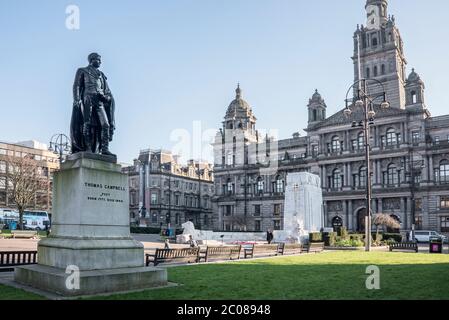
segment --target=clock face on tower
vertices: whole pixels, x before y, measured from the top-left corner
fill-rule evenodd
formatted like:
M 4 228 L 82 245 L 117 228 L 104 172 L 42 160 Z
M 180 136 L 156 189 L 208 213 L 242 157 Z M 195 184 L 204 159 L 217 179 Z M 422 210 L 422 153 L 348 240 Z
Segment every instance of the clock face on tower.
M 375 5 L 370 5 L 366 7 L 367 13 L 367 24 L 366 24 L 368 29 L 379 29 L 380 27 L 380 16 L 379 7 Z

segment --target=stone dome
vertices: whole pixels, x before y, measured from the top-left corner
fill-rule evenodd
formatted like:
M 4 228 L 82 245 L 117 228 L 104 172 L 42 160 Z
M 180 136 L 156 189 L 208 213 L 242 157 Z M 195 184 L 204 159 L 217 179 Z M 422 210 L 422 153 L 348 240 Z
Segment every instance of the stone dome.
M 252 110 L 249 104 L 243 99 L 242 98 L 242 94 L 239 84 L 236 90 L 236 97 L 230 104 L 227 110 L 226 114 L 226 118 L 237 118 L 246 117 L 252 115 Z

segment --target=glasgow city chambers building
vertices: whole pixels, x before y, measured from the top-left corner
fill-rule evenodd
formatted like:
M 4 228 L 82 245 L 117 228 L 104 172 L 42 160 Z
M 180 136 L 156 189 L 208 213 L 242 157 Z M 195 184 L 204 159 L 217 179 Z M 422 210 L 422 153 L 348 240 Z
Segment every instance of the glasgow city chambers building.
M 323 211 L 326 227 L 346 227 L 351 231 L 363 231 L 366 212 L 366 182 L 365 141 L 363 129 L 359 125 L 365 114 L 364 109 L 351 102 L 349 106 L 352 112 L 349 117 L 343 110 L 330 116 L 326 114 L 327 106 L 322 96 L 316 91 L 308 102 L 308 119 L 307 136 L 300 136 L 297 132 L 289 139 L 277 140 L 256 130 L 256 118 L 250 105 L 243 98 L 241 88 L 237 87 L 236 96 L 227 109 L 222 128 L 217 133 L 214 144 L 214 163 L 215 203 L 214 224 L 220 230 L 265 231 L 269 229 L 283 229 L 284 194 L 286 177 L 289 172 L 309 172 L 320 176 L 324 198 Z M 401 223 L 401 231 L 411 230 L 413 224 L 419 229 L 449 232 L 449 115 L 432 117 L 425 100 L 425 83 L 414 69 L 407 74 L 403 42 L 394 18 L 387 14 L 388 0 L 368 0 L 366 6 L 368 20 L 366 26 L 357 26 L 354 36 L 354 48 L 353 57 L 355 82 L 362 78 L 378 80 L 369 82 L 368 90 L 371 94 L 383 89 L 391 108 L 383 109 L 374 100 L 369 128 L 370 132 L 372 197 L 371 213 L 388 213 Z

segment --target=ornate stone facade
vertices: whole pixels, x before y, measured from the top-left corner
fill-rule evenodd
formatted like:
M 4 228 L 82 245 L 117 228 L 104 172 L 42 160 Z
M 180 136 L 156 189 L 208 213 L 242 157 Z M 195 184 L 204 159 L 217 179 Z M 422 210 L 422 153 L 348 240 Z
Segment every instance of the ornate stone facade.
M 363 120 L 363 111 L 353 106 L 350 119 L 346 118 L 342 110 L 326 118 L 327 105 L 317 90 L 307 104 L 309 120 L 306 137 L 301 137 L 296 133 L 292 138 L 275 141 L 267 136 L 263 137 L 256 129 L 256 119 L 249 104 L 243 100 L 240 86 L 234 101 L 229 106 L 222 129 L 218 132 L 214 144 L 215 214 L 219 229 L 252 230 L 282 229 L 285 176 L 289 172 L 308 172 L 320 175 L 324 194 L 325 224 L 330 227 L 339 220 L 351 231 L 360 231 L 364 229 L 363 219 L 366 213 L 366 171 L 364 153 L 365 144 L 363 130 L 352 126 Z M 406 63 L 402 39 L 393 17 L 387 15 L 388 4 L 386 0 L 368 0 L 366 8 L 370 17 L 373 8 L 377 8 L 379 24 L 369 20 L 368 27 L 358 26 L 354 36 L 354 81 L 364 77 L 379 80 L 384 86 L 391 109 L 382 109 L 375 103 L 374 108 L 376 115 L 371 130 L 371 165 L 373 192 L 372 213 L 389 213 L 401 221 L 403 230 L 410 230 L 414 222 L 418 228 L 449 232 L 449 115 L 433 117 L 425 103 L 424 91 L 425 85 L 414 68 L 407 78 L 405 74 Z M 369 87 L 371 94 L 380 87 Z
M 130 219 L 132 224 L 136 225 L 156 227 L 167 227 L 169 222 L 171 227 L 181 228 L 181 224 L 187 221 L 192 221 L 197 229 L 212 230 L 214 225 L 211 199 L 214 193 L 212 167 L 209 163 L 189 161 L 185 166 L 178 163 L 178 156 L 173 156 L 171 152 L 162 150 L 142 150 L 132 166 L 124 167 L 123 172 L 128 173 L 130 198 Z

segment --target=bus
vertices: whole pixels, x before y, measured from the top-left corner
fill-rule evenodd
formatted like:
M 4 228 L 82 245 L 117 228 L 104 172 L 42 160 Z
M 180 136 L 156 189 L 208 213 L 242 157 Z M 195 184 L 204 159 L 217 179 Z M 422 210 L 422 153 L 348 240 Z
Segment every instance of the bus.
M 14 229 L 17 227 L 19 219 L 19 212 L 16 211 L 11 209 L 0 209 L 0 225 L 3 225 L 3 228 Z
M 50 221 L 48 213 L 45 211 L 34 211 L 26 210 L 23 214 L 23 221 L 24 229 L 35 230 L 37 231 L 42 230 L 46 230 L 47 227 L 50 228 Z M 0 209 L 0 224 L 3 224 L 9 227 L 14 226 L 13 229 L 19 226 L 19 212 L 15 210 L 9 209 Z
M 23 218 L 24 228 L 27 229 L 40 231 L 38 230 L 46 230 L 46 228 L 50 228 L 50 221 L 49 217 L 48 212 L 44 211 L 30 211 L 26 210 L 28 211 L 24 211 Z

